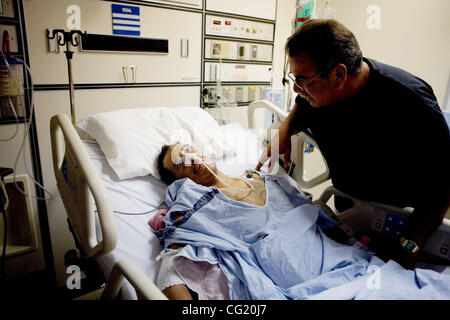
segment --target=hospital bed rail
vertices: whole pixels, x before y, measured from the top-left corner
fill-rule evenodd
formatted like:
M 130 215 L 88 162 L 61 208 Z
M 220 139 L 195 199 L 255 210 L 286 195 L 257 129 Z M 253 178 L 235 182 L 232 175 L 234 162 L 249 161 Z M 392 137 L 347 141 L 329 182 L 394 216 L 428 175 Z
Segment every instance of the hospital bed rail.
M 167 298 L 147 276 L 144 272 L 140 269 L 131 261 L 126 258 L 115 263 L 113 267 L 108 280 L 106 286 L 77 297 L 73 300 L 114 300 L 118 299 L 123 280 L 125 279 L 132 285 L 135 290 L 139 300 L 168 300 Z
M 312 202 L 314 205 L 318 205 L 325 209 L 332 218 L 336 219 L 340 227 L 349 236 L 359 241 L 365 238 L 367 242 L 371 240 L 366 236 L 374 232 L 380 235 L 394 239 L 400 239 L 401 234 L 407 224 L 409 216 L 412 212 L 412 208 L 402 208 L 379 203 L 361 200 L 344 193 L 332 186 L 330 186 L 323 191 L 319 198 Z M 419 261 L 430 262 L 435 263 L 450 264 L 450 255 L 447 253 L 450 246 L 450 220 L 445 218 L 437 229 L 428 239 L 421 250 L 419 256 Z M 334 196 L 338 196 L 350 200 L 354 204 L 350 208 L 341 212 L 332 209 L 328 204 L 329 200 Z
M 117 241 L 116 225 L 106 189 L 101 179 L 69 118 L 66 114 L 57 114 L 51 118 L 50 125 L 54 172 L 58 189 L 67 213 L 69 228 L 74 238 L 77 248 L 82 255 L 82 259 L 90 259 L 94 261 L 106 255 L 116 247 Z M 139 299 L 156 300 L 168 299 L 146 275 L 130 260 L 124 259 L 115 263 L 107 281 L 106 288 L 101 292 L 100 300 L 111 300 L 116 299 L 124 279 L 128 280 L 135 290 Z M 102 236 L 102 240 L 98 242 L 95 230 L 95 215 L 97 211 Z M 96 292 L 83 299 L 91 299 L 98 293 Z
M 255 128 L 255 111 L 258 109 L 265 109 L 271 112 L 275 117 L 274 125 L 275 123 L 275 125 L 282 122 L 287 118 L 288 114 L 288 113 L 284 111 L 277 106 L 271 102 L 267 100 L 258 100 L 249 104 L 247 112 L 248 116 L 248 127 L 251 128 Z M 272 126 L 269 128 L 273 128 L 273 124 Z
M 147 276 L 142 270 L 137 267 L 134 263 L 127 259 L 124 259 L 117 262 L 112 269 L 107 285 L 100 298 L 102 300 L 113 300 L 117 298 L 124 278 L 126 278 L 134 288 L 136 291 L 137 296 L 139 300 L 168 300 L 167 298 L 151 280 Z
M 50 127 L 54 172 L 57 186 L 67 213 L 69 226 L 73 234 L 77 247 L 84 256 L 95 260 L 111 252 L 116 246 L 117 241 L 116 226 L 106 189 L 90 158 L 67 114 L 57 114 L 50 119 Z M 98 241 L 95 228 L 96 213 L 97 211 L 101 231 L 102 239 Z

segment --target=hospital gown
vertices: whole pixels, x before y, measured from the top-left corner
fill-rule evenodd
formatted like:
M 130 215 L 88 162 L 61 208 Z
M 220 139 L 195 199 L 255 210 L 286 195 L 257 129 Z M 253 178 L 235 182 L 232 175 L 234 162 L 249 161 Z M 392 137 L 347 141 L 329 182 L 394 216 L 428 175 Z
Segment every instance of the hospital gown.
M 266 184 L 266 205 L 258 206 L 230 199 L 215 187 L 207 187 L 196 184 L 188 178 L 176 181 L 168 187 L 166 194 L 166 204 L 171 208 L 164 218 L 165 227 L 155 233 L 166 250 L 173 243 L 187 244 L 177 255 L 191 260 L 218 264 L 228 282 L 230 299 L 421 299 L 450 299 L 450 275 L 441 274 L 434 271 L 417 269 L 413 271 L 406 270 L 393 261 L 385 263 L 368 251 L 335 242 L 324 234 L 323 230 L 335 224 L 320 207 L 312 205 L 304 196 L 302 192 L 285 179 L 277 176 L 263 176 Z M 181 220 L 174 219 L 181 215 Z

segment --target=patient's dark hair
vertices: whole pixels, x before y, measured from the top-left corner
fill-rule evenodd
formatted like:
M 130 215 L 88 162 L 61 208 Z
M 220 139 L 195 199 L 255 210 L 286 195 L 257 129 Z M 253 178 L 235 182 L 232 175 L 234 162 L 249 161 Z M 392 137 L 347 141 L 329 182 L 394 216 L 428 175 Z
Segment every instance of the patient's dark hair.
M 164 145 L 161 149 L 161 151 L 158 157 L 158 171 L 161 177 L 161 180 L 167 184 L 168 185 L 172 184 L 176 179 L 172 172 L 171 173 L 168 169 L 164 168 L 164 164 L 163 161 L 166 154 L 171 146 L 169 145 Z

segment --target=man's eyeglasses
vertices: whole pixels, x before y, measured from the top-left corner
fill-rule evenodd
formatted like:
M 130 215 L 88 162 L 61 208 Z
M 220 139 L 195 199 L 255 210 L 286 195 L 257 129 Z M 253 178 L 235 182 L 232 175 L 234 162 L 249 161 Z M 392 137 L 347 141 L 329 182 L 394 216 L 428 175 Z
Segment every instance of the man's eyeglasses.
M 291 72 L 288 73 L 288 76 L 300 90 L 304 90 L 307 85 L 309 84 L 319 76 L 324 73 L 323 71 L 318 73 L 309 80 L 307 82 L 306 79 L 300 79 L 298 78 Z

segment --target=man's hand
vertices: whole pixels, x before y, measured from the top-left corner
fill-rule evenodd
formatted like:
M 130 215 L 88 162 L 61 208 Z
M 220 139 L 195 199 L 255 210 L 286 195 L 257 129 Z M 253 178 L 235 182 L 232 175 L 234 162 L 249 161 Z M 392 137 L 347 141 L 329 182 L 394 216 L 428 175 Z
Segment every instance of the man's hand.
M 406 252 L 402 247 L 403 250 L 398 253 L 399 254 L 394 257 L 392 257 L 393 259 L 394 260 L 404 267 L 405 269 L 414 270 L 418 259 L 418 253 L 410 253 Z
M 286 165 L 290 165 L 291 161 L 290 159 L 291 153 L 291 135 L 287 131 L 280 128 L 280 130 L 278 134 L 272 138 L 271 143 L 270 141 L 265 150 L 262 154 L 256 167 L 257 172 L 269 159 L 269 174 L 272 170 L 274 165 L 278 162 L 278 158 L 280 154 L 284 154 L 284 160 Z
M 406 269 L 410 270 L 414 270 L 416 264 L 418 259 L 418 252 L 414 253 L 407 252 L 401 245 L 400 242 L 392 247 L 391 248 L 388 259 L 392 259 L 398 263 Z
M 280 127 L 277 135 L 272 138 L 270 143 L 267 145 L 266 149 L 262 154 L 258 163 L 255 169 L 259 171 L 262 166 L 270 159 L 269 166 L 269 174 L 277 163 L 278 165 L 278 158 L 280 154 L 284 154 L 285 165 L 291 165 L 291 158 L 290 160 L 291 153 L 291 136 L 301 131 L 297 128 L 296 121 L 296 116 L 298 107 L 297 103 L 295 103 L 289 115 Z

